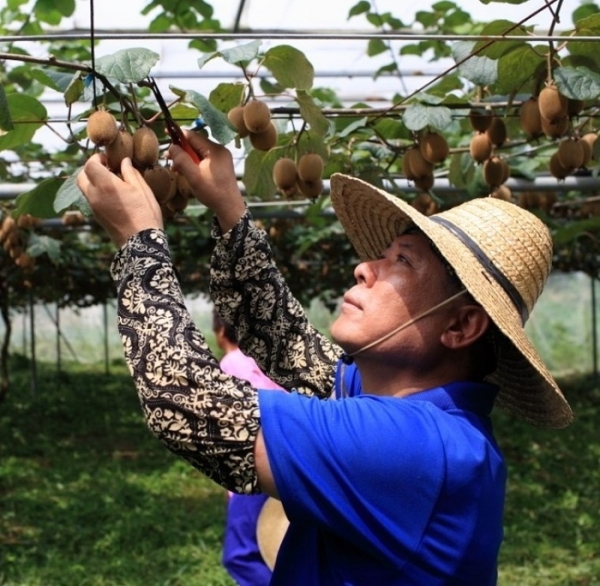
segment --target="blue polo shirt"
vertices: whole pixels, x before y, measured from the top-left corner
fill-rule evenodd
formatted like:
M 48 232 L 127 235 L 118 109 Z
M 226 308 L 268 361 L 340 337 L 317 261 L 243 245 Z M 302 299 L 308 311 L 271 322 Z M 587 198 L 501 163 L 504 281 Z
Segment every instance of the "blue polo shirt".
M 261 423 L 270 465 L 290 526 L 280 549 L 271 584 L 292 586 L 453 585 L 490 586 L 497 581 L 497 558 L 502 538 L 502 522 L 506 475 L 505 461 L 494 439 L 489 418 L 497 388 L 483 383 L 459 382 L 399 398 L 360 394 L 360 380 L 354 366 L 344 368 L 337 383 L 345 382 L 344 400 L 320 400 L 292 394 L 259 392 Z

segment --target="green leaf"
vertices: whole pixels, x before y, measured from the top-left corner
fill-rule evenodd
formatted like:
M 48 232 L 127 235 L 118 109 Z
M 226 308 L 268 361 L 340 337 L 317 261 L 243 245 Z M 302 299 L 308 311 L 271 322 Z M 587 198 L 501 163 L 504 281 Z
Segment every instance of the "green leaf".
M 198 50 L 203 53 L 210 53 L 216 51 L 218 45 L 216 40 L 212 39 L 206 39 L 198 38 L 191 41 L 188 45 L 189 48 Z
M 378 120 L 375 125 L 377 133 L 387 139 L 409 139 L 409 133 L 407 128 L 403 122 L 397 119 L 385 117 Z
M 351 8 L 348 14 L 348 19 L 352 18 L 351 17 L 366 13 L 370 10 L 370 3 L 366 0 L 361 0 Z
M 456 42 L 452 48 L 453 56 L 457 64 L 461 63 L 458 68 L 460 75 L 475 84 L 484 86 L 494 84 L 498 76 L 498 62 L 486 57 L 471 56 L 474 46 L 474 42 Z
M 37 234 L 33 231 L 29 236 L 28 240 L 27 251 L 28 254 L 34 257 L 38 257 L 47 254 L 50 259 L 55 263 L 59 262 L 61 258 L 61 241 L 51 237 Z
M 263 77 L 260 80 L 260 87 L 262 91 L 265 95 L 269 95 L 274 96 L 283 93 L 286 89 L 277 83 L 274 83 Z
M 220 83 L 213 89 L 209 95 L 209 101 L 218 109 L 226 114 L 234 107 L 241 104 L 245 89 L 245 85 L 241 83 Z
M 508 20 L 500 19 L 487 24 L 480 33 L 483 36 L 503 36 L 508 39 L 511 36 L 521 36 L 528 35 L 533 27 L 516 26 L 516 23 Z M 509 41 L 493 42 L 482 40 L 476 43 L 474 49 L 480 57 L 484 56 L 493 59 L 498 59 L 516 48 L 520 46 L 525 45 L 525 41 Z
M 48 14 L 52 12 L 57 12 L 62 17 L 67 17 L 72 15 L 75 10 L 75 0 L 37 0 L 33 11 L 39 16 L 41 14 Z
M 243 45 L 238 46 L 230 49 L 225 49 L 220 51 L 221 57 L 227 62 L 232 64 L 241 63 L 248 63 L 257 57 L 262 42 L 259 40 L 255 40 Z
M 64 92 L 64 97 L 66 105 L 69 106 L 78 101 L 81 97 L 85 90 L 85 86 L 84 81 L 79 75 L 74 75 L 71 82 Z
M 299 105 L 300 113 L 303 119 L 310 125 L 311 131 L 315 133 L 319 136 L 325 136 L 331 127 L 329 120 L 324 116 L 320 108 L 315 103 L 311 95 L 302 90 L 298 90 L 296 99 Z
M 530 1 L 528 0 L 480 0 L 480 2 L 487 5 L 487 4 L 494 3 L 503 3 L 516 5 L 525 4 L 523 3 Z
M 524 44 L 522 46 L 501 57 L 498 62 L 498 78 L 494 86 L 495 93 L 502 95 L 512 94 L 516 88 L 522 87 L 528 80 L 532 79 L 539 65 L 544 62 L 544 58 L 538 55 L 530 46 Z
M 39 100 L 28 95 L 11 93 L 6 96 L 10 118 L 14 124 L 14 128 L 0 137 L 0 151 L 14 148 L 31 142 L 36 132 L 46 121 L 48 116 L 45 108 Z
M 184 90 L 184 100 L 194 105 L 199 111 L 203 117 L 215 140 L 224 145 L 229 143 L 236 137 L 236 132 L 232 128 L 226 115 L 210 103 L 206 97 L 199 93 L 192 90 Z
M 237 63 L 246 63 L 257 57 L 262 42 L 260 40 L 256 40 L 249 43 L 232 48 L 208 53 L 198 59 L 198 67 L 201 68 L 208 62 L 215 58 L 219 57 L 223 58 L 226 62 L 234 64 Z
M 31 190 L 21 194 L 15 199 L 16 209 L 16 215 L 28 213 L 39 218 L 52 218 L 56 216 L 54 208 L 54 200 L 59 189 L 66 180 L 63 178 L 53 177 L 44 180 Z
M 160 58 L 159 54 L 145 48 L 132 48 L 120 50 L 111 55 L 102 56 L 96 60 L 96 71 L 107 77 L 113 78 L 122 83 L 136 83 L 142 80 L 148 76 L 153 66 L 157 63 Z
M 246 158 L 244 166 L 244 171 L 242 180 L 245 186 L 248 195 L 262 198 L 269 197 L 277 190 L 272 178 L 272 171 L 275 162 L 279 156 L 275 149 L 268 151 L 260 151 L 256 149 L 251 149 Z
M 573 68 L 571 67 L 562 67 L 554 70 L 554 76 L 555 82 L 561 94 L 571 99 L 578 100 L 594 100 L 600 97 L 600 75 L 586 67 Z
M 289 45 L 281 45 L 269 49 L 265 55 L 263 64 L 273 75 L 277 81 L 285 88 L 295 88 L 301 90 L 308 90 L 312 87 L 314 80 L 314 68 L 302 52 Z
M 53 209 L 54 215 L 59 214 L 68 209 L 77 209 L 84 215 L 88 217 L 92 216 L 92 211 L 87 200 L 79 188 L 76 183 L 77 176 L 81 171 L 83 167 L 80 167 L 60 185 L 55 195 L 53 203 Z
M 14 126 L 12 121 L 6 94 L 3 86 L 0 84 L 0 135 L 13 130 Z
M 554 245 L 558 246 L 566 244 L 576 239 L 585 232 L 598 230 L 600 227 L 600 217 L 592 217 L 579 221 L 575 221 L 555 231 L 553 237 Z
M 371 57 L 381 54 L 388 50 L 388 47 L 384 41 L 380 39 L 371 39 L 368 44 L 367 53 L 368 56 Z
M 403 114 L 403 122 L 409 130 L 416 131 L 420 130 L 426 127 L 433 127 L 439 130 L 443 130 L 452 123 L 452 115 L 450 109 L 442 106 L 431 107 L 420 104 L 415 104 L 408 107 Z

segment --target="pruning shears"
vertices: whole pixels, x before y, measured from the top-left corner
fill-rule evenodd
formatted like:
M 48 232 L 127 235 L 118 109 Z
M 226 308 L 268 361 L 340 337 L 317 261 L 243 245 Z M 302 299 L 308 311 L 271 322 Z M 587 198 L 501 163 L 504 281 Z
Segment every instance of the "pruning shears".
M 170 112 L 154 78 L 149 77 L 147 83 L 141 82 L 139 84 L 149 87 L 153 92 L 164 117 L 167 131 L 173 143 L 181 147 L 191 158 L 196 165 L 200 162 L 200 157 L 191 146 L 185 137 L 181 128 L 174 120 Z

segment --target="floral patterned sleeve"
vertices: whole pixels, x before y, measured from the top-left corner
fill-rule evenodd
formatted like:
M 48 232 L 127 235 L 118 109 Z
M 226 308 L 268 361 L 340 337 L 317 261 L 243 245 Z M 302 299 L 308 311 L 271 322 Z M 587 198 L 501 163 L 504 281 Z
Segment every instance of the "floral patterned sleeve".
M 165 233 L 160 230 L 145 230 L 131 237 L 116 255 L 110 271 L 118 287 L 118 326 L 128 363 L 149 428 L 172 451 L 186 460 L 216 482 L 232 491 L 249 493 L 258 491 L 253 452 L 259 429 L 258 393 L 246 382 L 224 374 L 201 334 L 194 325 L 187 309 L 171 260 Z
M 235 227 L 226 234 L 221 234 L 217 223 L 213 223 L 213 237 L 218 241 L 212 256 L 210 293 L 217 310 L 225 321 L 235 327 L 241 349 L 253 357 L 269 377 L 287 389 L 294 389 L 303 394 L 314 395 L 324 398 L 331 396 L 336 365 L 342 353 L 341 349 L 320 333 L 310 324 L 300 303 L 294 298 L 274 263 L 265 232 L 255 225 L 248 210 Z

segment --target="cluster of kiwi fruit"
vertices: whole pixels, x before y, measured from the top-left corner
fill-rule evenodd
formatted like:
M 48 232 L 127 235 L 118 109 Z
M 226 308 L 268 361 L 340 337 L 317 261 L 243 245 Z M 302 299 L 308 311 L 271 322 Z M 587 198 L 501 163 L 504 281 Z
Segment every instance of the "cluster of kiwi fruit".
M 149 126 L 140 126 L 132 134 L 125 128 L 119 126 L 113 114 L 103 109 L 98 109 L 89 116 L 87 123 L 87 136 L 97 147 L 103 147 L 106 155 L 108 168 L 115 174 L 119 174 L 122 160 L 126 157 L 130 158 L 133 164 L 142 174 L 147 182 L 160 206 L 164 218 L 169 218 L 186 208 L 193 194 L 187 180 L 181 175 L 175 172 L 168 166 L 159 164 L 160 150 L 160 144 L 156 134 Z
M 469 113 L 469 121 L 474 133 L 469 143 L 469 152 L 472 159 L 478 164 L 482 165 L 483 179 L 490 188 L 490 195 L 501 199 L 510 200 L 512 196 L 510 190 L 505 184 L 510 176 L 510 168 L 504 157 L 497 155 L 495 149 L 503 146 L 507 139 L 507 132 L 505 123 L 503 118 L 497 115 L 491 109 L 472 108 Z
M 312 200 L 316 199 L 323 191 L 323 177 L 324 162 L 322 156 L 316 153 L 305 153 L 296 161 L 289 157 L 283 157 L 278 159 L 273 166 L 272 177 L 278 191 L 286 197 L 291 198 L 299 194 Z
M 413 206 L 426 215 L 431 215 L 437 211 L 437 204 L 430 194 L 435 182 L 434 171 L 435 165 L 442 163 L 447 157 L 449 153 L 449 147 L 445 138 L 435 131 L 425 130 L 418 138 L 416 142 L 405 151 L 402 161 L 402 173 L 420 191 L 411 202 Z
M 23 231 L 31 228 L 39 223 L 39 219 L 29 214 L 22 214 L 15 220 L 12 216 L 8 214 L 4 216 L 0 225 L 0 243 L 16 265 L 29 274 L 33 271 L 35 264 L 35 258 L 27 253 L 25 249 L 25 240 Z
M 564 179 L 578 169 L 587 167 L 594 156 L 594 146 L 598 136 L 594 131 L 581 135 L 573 130 L 571 123 L 572 118 L 580 113 L 584 105 L 581 100 L 574 100 L 566 97 L 560 93 L 556 85 L 551 80 L 544 87 L 537 96 L 531 96 L 521 104 L 519 115 L 521 127 L 529 136 L 536 137 L 544 135 L 549 138 L 559 140 L 557 149 L 551 156 L 549 162 L 549 170 L 552 176 L 558 179 Z
M 240 138 L 249 138 L 250 142 L 255 149 L 263 151 L 267 151 L 274 147 L 277 143 L 278 133 L 277 129 L 271 118 L 271 113 L 267 103 L 258 99 L 254 98 L 249 100 L 243 105 L 239 105 L 232 108 L 228 113 L 228 119 L 236 130 Z

